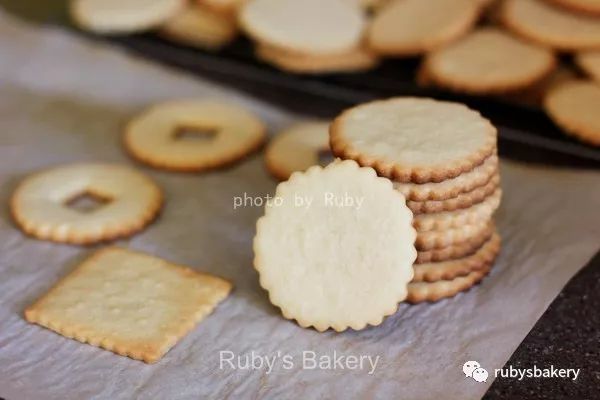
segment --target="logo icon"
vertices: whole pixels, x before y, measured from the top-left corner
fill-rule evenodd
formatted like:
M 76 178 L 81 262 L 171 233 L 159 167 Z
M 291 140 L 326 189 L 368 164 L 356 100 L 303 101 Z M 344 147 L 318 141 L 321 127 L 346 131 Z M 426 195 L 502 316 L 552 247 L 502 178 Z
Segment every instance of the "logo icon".
M 487 370 L 481 367 L 478 361 L 468 361 L 464 363 L 462 369 L 464 374 L 466 378 L 469 377 L 476 381 L 481 383 L 486 382 L 489 375 Z

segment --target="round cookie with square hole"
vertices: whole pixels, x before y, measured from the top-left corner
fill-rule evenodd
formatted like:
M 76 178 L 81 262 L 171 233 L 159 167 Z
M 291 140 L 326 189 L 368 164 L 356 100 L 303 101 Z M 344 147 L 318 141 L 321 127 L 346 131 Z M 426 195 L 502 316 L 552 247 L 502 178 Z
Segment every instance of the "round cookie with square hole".
M 26 177 L 17 187 L 11 199 L 11 212 L 18 226 L 26 233 L 39 239 L 76 244 L 89 244 L 130 235 L 140 230 L 154 219 L 161 207 L 163 197 L 160 189 L 152 180 L 143 174 L 127 166 L 112 164 L 85 163 L 56 167 Z
M 283 180 L 287 180 L 293 172 L 300 171 L 304 171 L 310 167 L 315 165 L 319 165 L 321 154 L 330 154 L 329 147 L 329 134 L 328 132 L 329 124 L 325 122 L 315 121 L 298 123 L 278 134 L 268 145 L 265 154 L 265 162 L 267 169 L 276 179 Z
M 381 175 L 400 182 L 424 183 L 429 182 L 439 182 L 456 177 L 479 166 L 496 150 L 497 132 L 494 126 L 477 112 L 462 104 L 425 98 L 409 97 L 398 97 L 360 104 L 341 113 L 333 122 L 330 128 L 330 144 L 333 154 L 343 159 L 353 159 L 363 166 L 371 166 Z
M 136 159 L 153 167 L 176 171 L 201 171 L 228 166 L 240 160 L 258 149 L 264 143 L 266 127 L 255 115 L 237 106 L 202 100 L 177 100 L 154 105 L 133 118 L 126 125 L 123 139 L 126 150 Z

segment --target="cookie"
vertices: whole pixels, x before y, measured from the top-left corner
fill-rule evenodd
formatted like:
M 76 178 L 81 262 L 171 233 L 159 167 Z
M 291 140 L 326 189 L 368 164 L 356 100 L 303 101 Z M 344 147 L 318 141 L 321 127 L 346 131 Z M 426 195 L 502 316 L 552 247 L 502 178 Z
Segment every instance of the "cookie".
M 124 135 L 124 147 L 134 158 L 153 167 L 176 171 L 200 171 L 222 167 L 236 162 L 258 149 L 265 140 L 265 127 L 259 119 L 247 111 L 237 106 L 201 100 L 181 100 L 167 102 L 155 105 L 136 116 L 126 124 Z M 194 138 L 185 138 L 187 132 L 193 135 L 199 133 L 204 137 Z
M 313 166 L 305 172 L 296 172 L 285 182 L 279 184 L 273 201 L 266 206 L 265 215 L 258 220 L 254 246 L 254 265 L 260 276 L 260 285 L 268 291 L 271 303 L 280 308 L 285 318 L 295 319 L 301 327 L 313 327 L 319 331 L 332 328 L 339 332 L 351 328 L 359 331 L 369 325 L 379 325 L 385 317 L 395 312 L 399 302 L 405 298 L 407 285 L 413 278 L 413 265 L 416 255 L 414 244 L 416 234 L 411 225 L 412 215 L 400 193 L 394 190 L 390 181 L 377 176 L 372 168 L 361 168 L 354 160 L 332 162 L 327 167 Z
M 425 57 L 424 64 L 428 78 L 437 85 L 456 91 L 477 94 L 486 94 L 508 92 L 522 89 L 530 86 L 541 80 L 551 72 L 556 64 L 554 54 L 549 50 L 524 41 L 495 28 L 488 27 L 479 29 L 443 48 L 435 50 Z
M 544 107 L 548 114 L 554 122 L 568 133 L 577 138 L 585 142 L 594 146 L 600 146 L 600 84 L 590 81 L 571 81 L 555 87 L 548 93 L 544 100 Z
M 415 216 L 413 222 L 414 227 L 420 232 L 435 230 L 441 230 L 458 228 L 467 225 L 482 223 L 490 219 L 500 204 L 502 191 L 499 187 L 493 194 L 480 203 L 468 208 L 459 210 L 428 214 L 420 214 Z
M 495 191 L 498 187 L 500 183 L 500 177 L 497 172 L 488 183 L 469 192 L 462 193 L 455 197 L 449 199 L 443 200 L 411 201 L 407 201 L 407 204 L 414 214 L 433 213 L 446 211 L 450 211 L 467 208 L 481 202 Z
M 123 34 L 148 30 L 159 26 L 177 13 L 184 5 L 184 0 L 71 0 L 70 5 L 70 13 L 73 20 L 81 29 L 102 34 Z
M 431 200 L 436 201 L 440 201 L 456 197 L 463 193 L 467 193 L 487 184 L 498 172 L 498 156 L 494 153 L 486 159 L 483 163 L 472 170 L 462 174 L 454 178 L 445 180 L 438 183 L 431 183 L 417 184 L 411 183 L 393 182 L 395 188 L 401 192 L 408 200 L 415 201 L 426 201 Z
M 259 59 L 276 67 L 284 71 L 297 74 L 315 74 L 351 72 L 355 72 L 367 70 L 373 68 L 378 65 L 379 60 L 374 54 L 358 47 L 345 52 L 330 54 L 319 54 L 313 55 L 283 51 L 274 47 L 259 44 L 256 49 L 256 54 Z
M 504 25 L 517 34 L 527 39 L 561 51 L 570 52 L 579 50 L 600 49 L 600 17 L 593 17 L 582 14 L 571 13 L 541 0 L 506 0 L 501 10 L 501 18 Z
M 457 277 L 451 280 L 442 280 L 434 282 L 413 282 L 408 285 L 408 295 L 405 302 L 414 304 L 424 302 L 435 302 L 445 298 L 449 298 L 454 296 L 461 292 L 466 291 L 478 283 L 488 274 L 491 269 L 491 263 L 478 270 L 473 271 L 466 275 Z
M 162 204 L 162 193 L 156 184 L 143 174 L 126 166 L 109 164 L 86 163 L 56 167 L 26 177 L 18 186 L 11 198 L 11 212 L 18 226 L 27 234 L 40 239 L 77 244 L 88 244 L 130 235 L 140 230 L 155 218 Z M 70 202 L 83 196 L 98 200 L 99 206 L 93 210 L 77 210 Z
M 228 44 L 235 39 L 237 32 L 237 25 L 235 21 L 232 17 L 220 14 L 203 7 L 196 5 L 188 5 L 162 25 L 159 32 L 160 35 L 168 39 L 186 45 L 206 49 L 218 49 Z
M 480 236 L 469 238 L 468 240 L 440 248 L 435 248 L 427 250 L 418 250 L 415 264 L 419 264 L 444 261 L 462 258 L 476 252 L 486 242 L 490 239 L 495 230 L 494 224 L 490 222 L 487 227 Z
M 268 145 L 265 154 L 265 163 L 268 170 L 274 177 L 280 180 L 287 180 L 293 172 L 300 171 L 304 171 L 310 167 L 319 164 L 319 154 L 324 151 L 329 151 L 329 123 L 315 121 L 299 123 L 285 130 L 277 135 Z
M 481 237 L 490 235 L 493 228 L 493 223 L 489 220 L 459 227 L 441 230 L 423 231 L 417 231 L 417 238 L 415 244 L 415 246 L 418 251 L 422 251 L 443 248 L 474 240 Z
M 565 8 L 575 12 L 591 14 L 591 15 L 600 16 L 600 1 L 596 0 L 548 0 L 559 6 L 565 7 Z
M 396 0 L 389 3 L 379 9 L 369 27 L 367 34 L 368 47 L 378 54 L 393 56 L 414 56 L 422 54 L 456 39 L 470 30 L 475 23 L 479 14 L 479 6 L 474 0 Z
M 231 284 L 223 279 L 195 271 L 187 267 L 176 265 L 150 255 L 113 247 L 97 251 L 68 275 L 61 280 L 48 292 L 25 310 L 26 321 L 38 324 L 63 336 L 148 363 L 156 362 L 201 321 L 207 317 L 220 302 L 226 298 L 231 289 Z
M 239 13 L 239 21 L 241 26 L 250 37 L 261 43 L 291 52 L 296 52 L 312 54 L 334 54 L 352 50 L 358 46 L 361 40 L 366 21 L 363 10 L 355 3 L 345 0 L 330 0 L 326 1 L 318 0 L 253 0 L 244 4 Z
M 457 277 L 467 275 L 472 272 L 486 267 L 493 263 L 500 250 L 501 244 L 500 236 L 495 232 L 475 253 L 466 256 L 462 258 L 439 262 L 423 263 L 414 265 L 414 277 L 412 282 L 434 282 L 442 280 L 451 280 Z
M 244 3 L 249 0 L 196 0 L 196 3 L 217 13 L 231 15 L 235 15 Z
M 582 52 L 577 54 L 575 58 L 576 64 L 589 76 L 596 81 L 600 83 L 600 51 L 590 51 L 588 52 Z
M 414 183 L 437 182 L 456 177 L 461 174 L 472 170 L 479 165 L 496 150 L 497 132 L 490 122 L 478 113 L 462 104 L 415 97 L 398 97 L 390 99 L 368 102 L 346 110 L 333 121 L 330 130 L 330 143 L 333 154 L 343 159 L 353 159 L 363 166 L 371 166 L 381 175 L 397 181 Z

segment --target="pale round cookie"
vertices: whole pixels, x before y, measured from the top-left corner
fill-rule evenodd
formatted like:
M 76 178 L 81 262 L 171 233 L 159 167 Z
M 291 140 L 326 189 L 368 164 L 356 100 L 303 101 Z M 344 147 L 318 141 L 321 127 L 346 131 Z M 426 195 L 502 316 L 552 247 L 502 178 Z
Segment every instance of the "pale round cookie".
M 534 45 L 519 39 L 496 28 L 487 27 L 479 29 L 462 38 L 446 47 L 435 50 L 427 55 L 424 61 L 424 65 L 428 76 L 434 83 L 452 90 L 477 94 L 486 94 L 513 91 L 526 88 L 541 80 L 552 71 L 556 64 L 554 54 L 548 49 Z
M 239 20 L 242 27 L 250 36 L 261 43 L 294 52 L 314 54 L 328 54 L 344 52 L 356 48 L 360 42 L 365 24 L 365 17 L 361 7 L 346 0 L 252 0 L 244 4 L 239 13 Z
M 576 64 L 588 75 L 597 82 L 600 82 L 600 51 L 589 51 L 577 54 L 575 58 Z
M 226 166 L 238 161 L 259 148 L 265 139 L 265 127 L 259 119 L 245 110 L 233 105 L 200 100 L 177 100 L 154 105 L 135 117 L 126 124 L 124 135 L 124 145 L 128 152 L 138 160 L 154 167 L 178 171 L 199 171 Z M 210 137 L 203 139 L 177 139 L 179 133 L 187 130 L 207 131 Z
M 195 5 L 189 5 L 165 22 L 161 27 L 159 33 L 166 38 L 179 43 L 205 49 L 217 49 L 229 43 L 236 37 L 237 31 L 237 26 L 236 22 L 232 17 L 220 14 L 209 9 Z
M 553 88 L 547 95 L 544 100 L 544 107 L 547 112 L 553 121 L 568 133 L 581 140 L 594 146 L 600 146 L 600 84 L 590 81 L 571 81 Z
M 424 302 L 435 302 L 445 298 L 449 298 L 454 296 L 461 292 L 466 291 L 482 280 L 491 270 L 492 265 L 491 263 L 481 268 L 475 270 L 464 276 L 459 276 L 451 280 L 441 280 L 434 282 L 413 282 L 408 285 L 408 295 L 405 302 L 414 304 Z
M 376 14 L 368 29 L 367 38 L 368 46 L 379 54 L 394 56 L 412 56 L 422 54 L 456 39 L 467 32 L 475 23 L 479 14 L 479 6 L 474 0 L 394 0 L 382 7 Z
M 504 24 L 512 31 L 525 38 L 556 49 L 567 52 L 580 50 L 600 48 L 600 18 L 579 14 L 571 13 L 541 0 L 506 0 L 501 10 L 501 17 Z
M 142 31 L 154 28 L 163 23 L 177 13 L 184 5 L 183 0 L 70 0 L 70 13 L 75 23 L 83 29 L 102 34 L 121 34 Z
M 495 191 L 498 187 L 500 183 L 500 176 L 497 172 L 488 183 L 469 192 L 462 193 L 455 197 L 449 199 L 443 200 L 411 201 L 407 201 L 408 206 L 414 214 L 433 213 L 463 209 L 470 207 L 481 202 Z
M 482 164 L 470 171 L 459 175 L 459 176 L 436 183 L 431 183 L 417 184 L 411 183 L 393 182 L 395 188 L 401 192 L 408 200 L 415 201 L 420 201 L 435 200 L 440 201 L 456 197 L 463 193 L 469 192 L 487 184 L 498 172 L 498 156 L 494 153 L 487 158 Z
M 438 182 L 455 177 L 471 170 L 485 161 L 496 150 L 497 132 L 491 123 L 477 112 L 459 103 L 439 101 L 427 98 L 405 97 L 399 97 L 361 104 L 345 111 L 334 120 L 330 129 L 330 144 L 334 155 L 344 159 L 355 159 L 360 165 L 373 167 L 382 175 L 400 182 L 411 182 L 415 183 Z
M 295 172 L 288 181 L 279 184 L 273 201 L 266 206 L 265 215 L 257 221 L 257 231 L 254 241 L 254 265 L 260 276 L 260 285 L 268 291 L 271 303 L 280 308 L 285 318 L 295 319 L 301 327 L 313 327 L 319 331 L 331 328 L 341 332 L 349 328 L 360 330 L 369 325 L 379 325 L 385 317 L 395 312 L 399 302 L 405 298 L 407 285 L 413 278 L 413 265 L 416 255 L 414 244 L 416 234 L 411 225 L 412 215 L 400 193 L 394 190 L 390 181 L 377 176 L 372 168 L 361 168 L 354 160 L 332 162 L 327 167 L 313 166 L 305 172 Z M 299 204 L 298 198 L 313 200 L 310 206 Z M 342 203 L 341 198 L 355 198 L 355 204 Z M 329 203 L 331 198 L 338 199 L 339 203 Z
M 487 227 L 480 236 L 470 238 L 462 242 L 450 245 L 445 247 L 426 250 L 418 250 L 415 264 L 419 264 L 451 260 L 461 258 L 474 253 L 491 237 L 495 230 L 494 223 L 490 222 Z
M 353 49 L 339 53 L 329 54 L 307 54 L 287 52 L 268 45 L 259 44 L 256 49 L 256 54 L 258 58 L 282 70 L 293 73 L 300 74 L 313 74 L 353 72 L 363 71 L 373 68 L 378 65 L 379 61 L 377 57 L 372 53 L 360 48 Z
M 553 2 L 558 5 L 566 8 L 575 12 L 586 13 L 594 15 L 600 16 L 600 0 L 547 0 Z
M 88 244 L 130 235 L 144 227 L 156 216 L 162 204 L 162 193 L 156 184 L 146 176 L 128 166 L 108 164 L 85 163 L 56 167 L 34 174 L 24 179 L 15 190 L 11 200 L 11 212 L 18 226 L 26 233 L 39 239 L 78 244 Z M 84 212 L 69 206 L 70 201 L 86 194 L 105 200 L 104 204 L 91 211 Z
M 444 248 L 450 246 L 457 245 L 466 242 L 475 240 L 481 237 L 488 236 L 493 229 L 493 222 L 489 220 L 471 224 L 467 224 L 463 226 L 441 230 L 421 231 L 417 231 L 417 238 L 415 244 L 416 250 L 421 251 Z
M 415 216 L 413 222 L 414 227 L 420 232 L 458 228 L 467 225 L 482 223 L 490 219 L 499 206 L 502 193 L 502 191 L 499 187 L 493 194 L 480 203 L 476 204 L 471 207 L 464 209 L 428 214 L 420 214 Z
M 494 233 L 476 252 L 465 257 L 447 261 L 416 264 L 414 266 L 414 277 L 412 282 L 434 282 L 442 280 L 451 280 L 457 277 L 466 275 L 474 271 L 479 270 L 493 263 L 500 251 L 501 245 L 501 239 L 498 233 Z
M 319 164 L 319 156 L 321 152 L 329 150 L 329 123 L 314 121 L 299 123 L 285 130 L 277 135 L 268 145 L 265 154 L 265 163 L 268 170 L 275 178 L 282 180 L 287 180 L 293 172 L 300 171 L 304 171 L 310 167 Z

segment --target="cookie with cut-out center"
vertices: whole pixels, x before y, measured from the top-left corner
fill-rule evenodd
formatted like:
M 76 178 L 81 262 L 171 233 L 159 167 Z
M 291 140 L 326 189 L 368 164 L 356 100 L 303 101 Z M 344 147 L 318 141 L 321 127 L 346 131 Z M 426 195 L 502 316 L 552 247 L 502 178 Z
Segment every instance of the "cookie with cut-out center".
M 434 302 L 457 295 L 458 293 L 466 291 L 481 281 L 491 270 L 492 265 L 491 263 L 478 270 L 473 271 L 466 275 L 457 277 L 451 280 L 441 280 L 433 282 L 413 282 L 409 284 L 408 293 L 406 302 L 414 304 L 424 302 Z
M 287 180 L 293 172 L 300 171 L 304 171 L 310 167 L 319 164 L 319 157 L 322 152 L 329 151 L 329 123 L 325 122 L 312 121 L 299 123 L 279 133 L 269 144 L 265 152 L 265 163 L 268 170 L 275 178 L 282 180 Z
M 70 0 L 70 13 L 74 22 L 83 29 L 102 34 L 123 34 L 142 31 L 154 28 L 160 25 L 176 14 L 186 3 L 182 0 Z
M 572 13 L 541 0 L 505 0 L 500 12 L 504 25 L 517 34 L 527 39 L 558 50 L 569 52 L 581 50 L 600 48 L 600 18 L 577 13 Z
M 333 154 L 341 158 L 356 160 L 360 165 L 373 167 L 379 174 L 400 182 L 424 183 L 429 182 L 441 182 L 472 170 L 496 151 L 497 132 L 491 123 L 477 112 L 462 104 L 417 97 L 398 97 L 365 103 L 349 109 L 340 114 L 333 122 L 330 129 L 330 143 Z
M 188 5 L 162 25 L 161 25 L 159 33 L 166 38 L 175 42 L 205 49 L 217 49 L 226 45 L 233 41 L 237 34 L 237 25 L 235 20 L 231 16 L 223 15 L 201 6 L 195 5 Z
M 554 55 L 550 50 L 529 43 L 495 28 L 480 28 L 455 42 L 443 48 L 435 50 L 427 55 L 424 62 L 424 67 L 427 72 L 427 77 L 437 85 L 457 91 L 481 94 L 498 93 L 519 90 L 530 86 L 541 80 L 552 71 L 556 63 Z
M 306 74 L 345 73 L 363 71 L 373 68 L 378 65 L 379 61 L 377 57 L 371 52 L 359 47 L 338 53 L 326 54 L 311 54 L 305 53 L 289 52 L 270 46 L 259 44 L 255 51 L 258 58 L 282 70 L 293 73 Z
M 330 328 L 340 332 L 350 328 L 358 330 L 370 325 L 379 325 L 385 317 L 395 312 L 399 302 L 405 298 L 407 285 L 414 275 L 412 265 L 416 256 L 414 245 L 416 233 L 411 225 L 412 215 L 400 193 L 394 190 L 390 181 L 377 176 L 373 168 L 362 168 L 353 160 L 333 162 L 324 168 L 315 165 L 304 172 L 293 173 L 289 180 L 278 185 L 274 199 L 266 206 L 265 215 L 258 220 L 254 246 L 254 265 L 259 274 L 261 286 L 268 291 L 271 303 L 280 308 L 285 318 L 295 319 L 301 327 L 313 327 L 320 332 Z
M 474 253 L 461 258 L 446 261 L 423 263 L 414 265 L 415 274 L 412 282 L 435 282 L 441 280 L 451 280 L 457 277 L 466 275 L 472 272 L 480 269 L 492 263 L 500 251 L 501 241 L 499 234 L 495 233 Z
M 123 139 L 126 150 L 135 158 L 154 167 L 177 171 L 200 171 L 222 167 L 237 162 L 258 149 L 263 143 L 266 137 L 264 124 L 254 115 L 238 106 L 202 100 L 177 100 L 154 105 L 133 118 L 126 125 Z
M 40 239 L 77 244 L 88 244 L 130 235 L 140 230 L 153 220 L 161 208 L 163 196 L 158 186 L 147 176 L 127 166 L 114 164 L 83 163 L 56 167 L 26 177 L 17 187 L 11 199 L 11 212 L 17 224 L 25 233 Z M 81 197 L 95 200 L 96 206 L 85 209 L 76 208 L 71 203 Z
M 421 54 L 452 41 L 469 31 L 475 23 L 479 14 L 479 6 L 474 0 L 395 0 L 378 9 L 368 29 L 367 38 L 368 47 L 376 53 L 391 56 L 412 56 Z
M 548 93 L 544 100 L 544 107 L 547 112 L 553 121 L 571 135 L 585 142 L 595 146 L 600 146 L 600 116 L 598 112 L 600 109 L 600 84 L 590 81 L 571 81 L 555 87 Z
M 254 0 L 245 3 L 239 13 L 239 19 L 242 29 L 251 37 L 257 41 L 286 51 L 313 54 L 330 54 L 341 53 L 356 48 L 361 40 L 366 22 L 364 12 L 360 6 L 346 0 L 330 0 L 326 1 L 318 0 Z
M 195 271 L 190 268 L 173 264 L 153 256 L 120 248 L 106 248 L 96 252 L 24 311 L 26 320 L 54 331 L 63 336 L 106 349 L 118 354 L 151 363 L 156 362 L 201 321 L 207 317 L 220 302 L 226 298 L 231 289 L 231 284 L 220 278 Z

